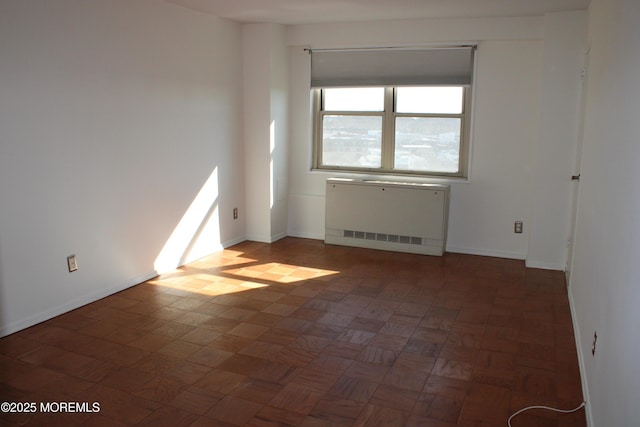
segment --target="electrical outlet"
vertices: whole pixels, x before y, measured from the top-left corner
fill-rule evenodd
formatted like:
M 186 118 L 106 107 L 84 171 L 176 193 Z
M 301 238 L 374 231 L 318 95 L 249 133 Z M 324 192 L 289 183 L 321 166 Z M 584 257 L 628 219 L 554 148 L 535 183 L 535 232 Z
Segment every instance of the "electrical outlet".
M 518 233 L 519 234 L 523 233 L 523 222 L 521 221 L 515 221 L 514 226 L 514 233 Z
M 233 220 L 238 219 L 238 208 L 234 208 L 233 211 Z
M 71 255 L 67 257 L 67 261 L 68 267 L 69 272 L 73 272 L 77 270 L 78 268 L 77 262 L 76 255 Z
M 592 356 L 595 356 L 597 338 L 597 332 L 594 331 L 593 341 L 592 346 L 591 353 L 592 351 Z

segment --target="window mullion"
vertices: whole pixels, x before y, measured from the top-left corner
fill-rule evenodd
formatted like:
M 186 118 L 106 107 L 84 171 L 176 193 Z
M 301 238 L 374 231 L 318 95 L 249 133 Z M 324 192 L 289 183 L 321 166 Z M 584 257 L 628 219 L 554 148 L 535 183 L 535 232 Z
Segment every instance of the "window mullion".
M 394 87 L 385 87 L 384 114 L 382 136 L 382 157 L 381 161 L 383 170 L 392 170 L 394 166 L 394 152 L 395 120 L 394 113 L 395 109 L 394 94 Z
M 323 163 L 323 134 L 322 123 L 323 119 L 322 115 L 323 105 L 323 94 L 321 89 L 313 89 L 313 104 L 314 124 L 313 129 L 314 139 L 313 148 L 314 152 L 312 164 L 314 168 L 319 168 Z
M 469 86 L 463 89 L 463 114 L 461 126 L 460 146 L 459 165 L 459 173 L 467 170 L 469 158 L 469 139 L 471 116 L 471 95 Z

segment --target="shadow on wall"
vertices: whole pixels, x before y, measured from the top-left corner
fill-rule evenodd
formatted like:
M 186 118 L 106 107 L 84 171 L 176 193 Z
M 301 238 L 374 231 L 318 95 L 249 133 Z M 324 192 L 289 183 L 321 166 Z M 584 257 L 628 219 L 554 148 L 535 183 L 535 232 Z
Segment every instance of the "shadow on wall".
M 171 234 L 154 263 L 154 269 L 159 274 L 166 272 L 210 254 L 223 248 L 221 242 L 218 200 L 219 196 L 218 167 L 217 165 Z

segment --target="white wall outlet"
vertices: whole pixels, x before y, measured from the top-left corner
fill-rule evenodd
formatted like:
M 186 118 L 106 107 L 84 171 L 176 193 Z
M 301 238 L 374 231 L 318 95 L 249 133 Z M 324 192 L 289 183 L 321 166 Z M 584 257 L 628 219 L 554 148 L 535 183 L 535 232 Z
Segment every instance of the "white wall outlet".
M 514 226 L 514 233 L 518 233 L 519 234 L 523 233 L 523 222 L 521 221 L 515 221 Z
M 68 267 L 69 272 L 73 272 L 77 270 L 78 269 L 77 260 L 75 255 L 71 255 L 67 257 L 67 261 Z

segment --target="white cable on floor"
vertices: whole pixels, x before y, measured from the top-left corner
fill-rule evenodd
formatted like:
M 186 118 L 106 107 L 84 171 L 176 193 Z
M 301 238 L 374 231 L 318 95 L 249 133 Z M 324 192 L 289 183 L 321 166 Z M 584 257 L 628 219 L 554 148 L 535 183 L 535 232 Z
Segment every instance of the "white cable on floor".
M 511 424 L 511 420 L 516 416 L 528 410 L 533 409 L 544 409 L 566 414 L 568 413 L 572 413 L 577 411 L 587 404 L 583 401 L 579 406 L 573 409 L 569 410 L 565 410 L 553 408 L 545 406 L 532 406 L 526 407 L 518 411 L 511 415 L 508 419 L 508 427 L 512 427 Z

